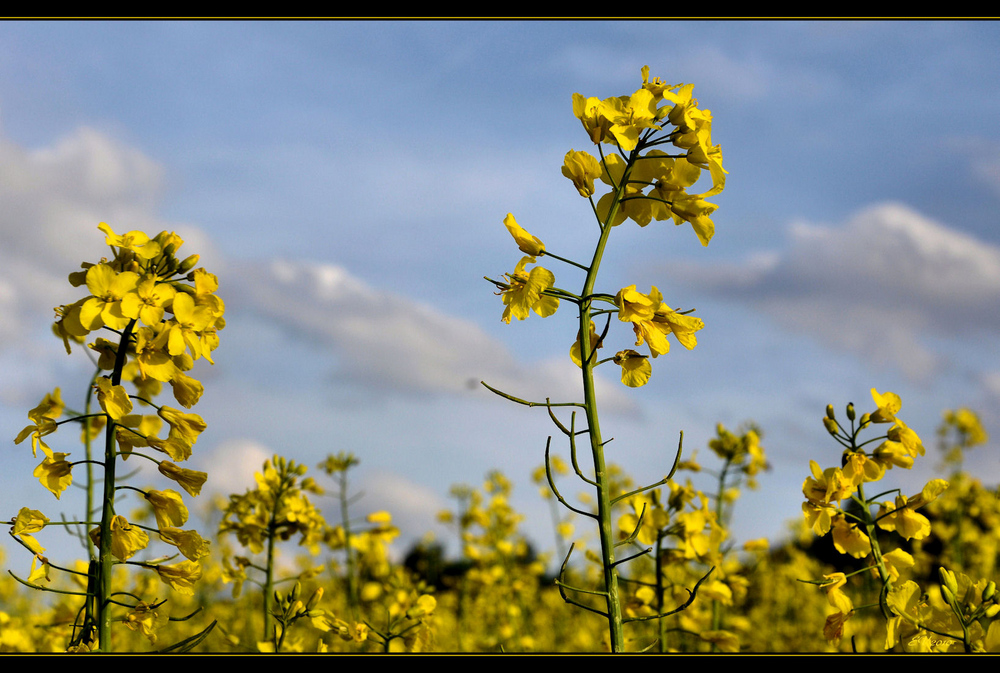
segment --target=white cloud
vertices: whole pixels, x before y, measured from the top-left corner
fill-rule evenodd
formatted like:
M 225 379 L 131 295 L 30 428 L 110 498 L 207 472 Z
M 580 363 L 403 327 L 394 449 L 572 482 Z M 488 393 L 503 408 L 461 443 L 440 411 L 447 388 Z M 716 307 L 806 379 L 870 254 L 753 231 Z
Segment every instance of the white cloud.
M 262 469 L 263 463 L 271 458 L 276 453 L 258 442 L 242 439 L 228 439 L 213 449 L 204 460 L 204 464 L 197 467 L 210 475 L 206 484 L 206 489 L 214 493 L 225 495 L 233 493 L 241 494 L 257 486 L 253 475 Z
M 505 347 L 472 322 L 446 314 L 424 304 L 372 288 L 341 267 L 330 264 L 276 260 L 266 264 L 245 264 L 237 270 L 241 281 L 233 284 L 227 306 L 239 306 L 239 310 L 256 312 L 298 337 L 319 344 L 339 358 L 341 378 L 364 388 L 407 394 L 447 393 L 466 394 L 471 390 L 483 391 L 480 381 L 524 399 L 540 401 L 547 397 L 559 400 L 582 398 L 579 370 L 567 359 L 530 365 L 519 362 Z M 602 381 L 604 407 L 619 412 L 634 412 L 634 404 L 616 387 Z
M 485 391 L 477 384 L 481 379 L 526 399 L 579 399 L 579 375 L 570 361 L 526 366 L 475 324 L 401 297 L 372 289 L 335 265 L 275 261 L 265 265 L 245 265 L 228 277 L 240 280 L 226 297 L 230 308 L 242 307 L 281 322 L 294 334 L 324 344 L 342 364 L 341 376 L 366 388 L 411 393 Z M 44 148 L 28 150 L 0 138 L 0 201 L 5 205 L 0 221 L 0 338 L 7 348 L 24 348 L 27 342 L 15 338 L 43 327 L 52 319 L 52 307 L 74 301 L 82 294 L 65 280 L 84 261 L 93 261 L 109 254 L 97 225 L 106 221 L 118 232 L 136 229 L 152 232 L 174 230 L 186 239 L 185 248 L 200 255 L 200 264 L 220 274 L 226 262 L 199 228 L 161 221 L 154 212 L 161 195 L 164 169 L 143 153 L 85 126 Z M 632 412 L 636 408 L 616 386 L 605 384 L 607 409 Z
M 814 336 L 829 345 L 854 352 L 876 362 L 893 365 L 915 380 L 928 376 L 944 363 L 946 357 L 932 349 L 924 337 L 961 338 L 980 330 L 994 333 L 1000 330 L 1000 248 L 926 218 L 901 204 L 887 203 L 863 211 L 841 227 L 825 227 L 799 223 L 791 226 L 791 245 L 782 253 L 766 253 L 732 265 L 698 269 L 678 276 L 698 279 L 699 286 L 721 296 L 745 301 L 775 318 L 782 325 Z
M 128 147 L 97 131 L 83 127 L 48 146 L 29 151 L 0 137 L 0 202 L 4 205 L 0 220 L 0 339 L 9 346 L 15 337 L 52 319 L 52 307 L 74 301 L 82 294 L 67 283 L 67 274 L 79 269 L 82 261 L 95 261 L 109 254 L 102 233 L 96 228 L 100 222 L 107 222 L 118 232 L 138 229 L 154 233 L 164 230 L 176 231 L 188 240 L 188 247 L 202 253 L 202 263 L 215 258 L 204 235 L 197 228 L 164 222 L 155 215 L 165 169 L 137 149 Z

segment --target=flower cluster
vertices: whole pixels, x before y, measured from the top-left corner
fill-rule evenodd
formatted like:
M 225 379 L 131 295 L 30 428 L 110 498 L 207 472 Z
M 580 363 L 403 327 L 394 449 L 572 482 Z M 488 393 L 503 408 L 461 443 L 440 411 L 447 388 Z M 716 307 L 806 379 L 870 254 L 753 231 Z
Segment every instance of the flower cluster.
M 272 535 L 286 541 L 298 535 L 300 545 L 308 548 L 313 555 L 319 554 L 319 545 L 324 539 L 326 524 L 321 512 L 309 500 L 305 493 L 322 494 L 324 490 L 309 477 L 303 478 L 307 470 L 306 465 L 301 465 L 277 455 L 262 465 L 262 471 L 254 473 L 257 488 L 248 490 L 243 495 L 231 494 L 219 528 L 219 534 L 230 532 L 235 534 L 240 544 L 255 554 L 262 553 Z
M 601 99 L 573 94 L 573 110 L 595 145 L 606 144 L 616 146 L 624 153 L 669 143 L 683 153 L 672 155 L 658 149 L 648 150 L 635 165 L 626 183 L 623 207 L 613 215 L 614 191 L 604 195 L 597 204 L 598 218 L 616 225 L 630 218 L 642 227 L 653 221 L 673 220 L 675 224 L 690 223 L 702 244 L 707 246 L 714 234 L 714 224 L 709 217 L 718 207 L 704 200 L 723 191 L 726 172 L 723 168 L 721 147 L 712 143 L 711 133 L 712 117 L 710 111 L 698 108 L 698 101 L 692 97 L 693 84 L 666 85 L 657 78 L 649 80 L 649 67 L 643 67 L 643 86 L 631 95 Z M 579 187 L 579 183 L 592 185 L 595 176 L 614 190 L 619 188 L 631 162 L 618 155 L 603 156 L 600 168 L 591 156 L 571 151 L 565 159 L 563 171 Z M 698 181 L 704 168 L 710 172 L 712 186 L 704 192 L 690 195 L 686 190 Z M 668 122 L 675 128 L 661 136 L 655 136 Z M 589 196 L 583 188 L 580 195 Z
M 555 287 L 554 272 L 536 264 L 536 258 L 547 255 L 588 272 L 588 279 L 594 275 L 609 229 L 629 219 L 644 227 L 654 220 L 691 223 L 702 244 L 707 245 L 715 231 L 710 216 L 718 207 L 703 200 L 722 192 L 725 182 L 721 148 L 711 142 L 711 112 L 697 108 L 697 101 L 691 97 L 692 85 L 666 85 L 657 78 L 650 80 L 648 67 L 642 68 L 642 85 L 633 95 L 601 99 L 574 94 L 572 110 L 599 151 L 600 160 L 584 151 L 570 150 L 565 156 L 562 171 L 581 196 L 590 199 L 602 233 L 597 256 L 590 267 L 564 259 L 546 249 L 544 242 L 521 227 L 511 213 L 503 221 L 524 256 L 502 281 L 495 281 L 505 306 L 502 321 L 525 320 L 532 311 L 544 318 L 556 313 L 561 299 L 580 304 L 594 299 L 614 305 L 620 321 L 631 323 L 636 338 L 635 347 L 648 345 L 649 356 L 629 347 L 598 363 L 612 361 L 621 367 L 621 381 L 630 388 L 646 385 L 652 373 L 649 357 L 655 358 L 669 351 L 668 335 L 672 334 L 688 350 L 698 344 L 694 333 L 704 327 L 702 320 L 668 306 L 655 285 L 649 294 L 639 293 L 634 285 L 622 289 L 615 296 L 585 293 L 579 296 Z M 702 193 L 690 194 L 686 191 L 700 180 L 703 169 L 709 171 L 711 186 Z M 604 345 L 602 337 L 591 322 L 590 352 Z M 572 360 L 582 367 L 580 336 L 570 351 Z M 595 203 L 596 180 L 610 187 Z M 672 143 L 677 153 L 671 154 L 656 148 Z M 604 154 L 603 144 L 617 148 L 617 153 Z
M 886 602 L 886 597 L 900 590 L 899 577 L 914 565 L 913 557 L 901 548 L 886 552 L 876 535 L 876 529 L 895 533 L 907 541 L 922 540 L 931 533 L 930 521 L 918 510 L 932 502 L 950 485 L 940 478 L 929 481 L 918 494 L 906 496 L 896 488 L 870 498 L 865 495 L 865 485 L 882 479 L 887 471 L 896 467 L 911 468 L 916 457 L 924 455 L 924 448 L 918 435 L 896 416 L 903 405 L 899 396 L 891 392 L 880 393 L 874 388 L 870 391 L 876 409 L 857 418 L 853 403 L 846 408 L 851 430 L 845 430 L 837 421 L 831 404 L 823 421 L 829 433 L 845 448 L 840 467 L 821 468 L 815 461 L 810 461 L 811 475 L 805 479 L 802 489 L 806 499 L 802 506 L 806 521 L 816 535 L 824 535 L 832 531 L 833 544 L 837 551 L 860 559 L 871 556 L 869 570 L 878 576 L 883 586 L 879 599 L 891 631 L 898 622 L 900 613 L 892 601 Z M 838 639 L 854 610 L 853 601 L 842 591 L 848 577 L 841 573 L 827 574 L 819 584 L 826 590 L 829 603 L 837 610 L 828 617 L 824 632 L 828 639 Z M 885 435 L 859 443 L 860 433 L 874 424 L 891 424 Z M 895 491 L 894 499 L 879 502 L 877 498 Z M 845 509 L 841 503 L 849 499 L 857 506 Z M 892 636 L 887 641 L 887 648 L 895 641 Z
M 88 610 L 70 648 L 108 647 L 110 565 L 130 560 L 150 544 L 150 530 L 188 559 L 177 564 L 129 561 L 157 572 L 162 580 L 180 593 L 193 594 L 192 584 L 201 576 L 200 559 L 208 555 L 209 543 L 193 530 L 182 530 L 189 513 L 177 491 L 138 490 L 151 506 L 159 527 L 145 530 L 116 511 L 116 463 L 139 453 L 135 450 L 147 447 L 165 454 L 170 460 L 141 455 L 157 464 L 159 472 L 196 497 L 208 474 L 176 466 L 192 456 L 193 446 L 207 426 L 199 415 L 152 402 L 165 382 L 171 386 L 176 402 L 189 410 L 204 393 L 202 384 L 188 374 L 199 358 L 212 363 L 211 354 L 219 344 L 218 331 L 225 327 L 224 303 L 216 294 L 219 280 L 202 268 L 197 268 L 198 256 L 176 257 L 184 241 L 175 233 L 164 231 L 152 238 L 138 230 L 117 235 L 106 222 L 98 226 L 112 252 L 111 259 L 85 263 L 68 277 L 72 287 L 84 287 L 89 294 L 68 305 L 58 306 L 53 330 L 70 354 L 72 343 L 83 343 L 93 335 L 88 347 L 96 354 L 96 370 L 87 395 L 84 413 L 68 412 L 58 387 L 27 414 L 31 422 L 15 438 L 16 445 L 31 437 L 33 455 L 40 449 L 45 456 L 33 475 L 58 499 L 73 482 L 74 466 L 96 462 L 104 467 L 104 495 L 102 505 L 93 507 L 94 483 L 87 471 L 87 511 L 100 511 L 100 522 L 88 532 L 97 569 L 87 590 L 96 593 L 97 615 Z M 73 421 L 82 424 L 86 459 L 72 463 L 68 453 L 54 450 L 48 445 L 59 426 Z M 165 621 L 166 613 L 139 599 L 123 622 L 155 641 L 155 627 Z M 18 527 L 23 543 L 45 518 L 40 512 L 25 517 Z M 103 429 L 106 441 L 103 461 L 91 460 L 91 444 Z M 156 414 L 139 414 L 132 401 L 155 408 Z M 91 400 L 96 400 L 100 413 L 90 413 Z M 37 549 L 36 558 L 49 565 Z M 33 569 L 32 580 L 41 576 Z

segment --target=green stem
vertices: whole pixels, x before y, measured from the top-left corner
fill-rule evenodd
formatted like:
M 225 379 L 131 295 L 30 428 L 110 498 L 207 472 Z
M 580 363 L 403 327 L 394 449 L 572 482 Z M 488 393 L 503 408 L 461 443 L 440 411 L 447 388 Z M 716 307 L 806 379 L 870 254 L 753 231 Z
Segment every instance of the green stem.
M 866 533 L 869 538 L 873 555 L 881 582 L 879 597 L 880 608 L 886 621 L 892 619 L 893 615 L 886 601 L 886 597 L 891 586 L 891 577 L 885 565 L 878 540 L 875 522 L 870 513 L 871 504 L 865 497 L 863 484 L 858 484 L 858 497 L 863 502 L 862 511 Z
M 282 491 L 280 490 L 275 496 L 268 528 L 268 538 L 267 559 L 265 573 L 265 582 L 263 590 L 263 637 L 265 641 L 273 637 L 271 606 L 274 587 L 274 562 L 277 533 L 276 518 L 281 499 Z M 275 652 L 280 651 L 280 645 L 275 637 Z
M 606 467 L 599 421 L 593 371 L 595 365 L 590 340 L 591 305 L 597 274 L 612 227 L 610 223 L 616 215 L 633 161 L 630 160 L 615 193 L 614 201 L 602 229 L 587 275 L 581 295 L 579 318 L 584 400 L 597 486 L 597 496 L 599 531 L 605 587 L 611 651 L 616 653 L 624 651 L 622 612 L 618 581 L 618 573 L 615 566 L 610 487 Z
M 351 542 L 352 533 L 350 528 L 347 474 L 347 467 L 339 474 L 340 490 L 339 494 L 342 522 L 345 538 L 345 547 L 347 572 L 348 600 L 356 622 L 358 618 L 359 599 L 358 588 L 358 579 L 356 575 L 356 561 Z
M 111 645 L 110 636 L 111 614 L 110 606 L 113 560 L 111 552 L 112 539 L 111 530 L 111 521 L 115 514 L 114 506 L 115 488 L 115 473 L 117 456 L 115 431 L 116 423 L 108 416 L 105 436 L 104 483 L 99 545 L 96 590 L 96 603 L 99 652 L 109 652 Z M 123 331 L 118 346 L 111 382 L 112 386 L 121 385 L 121 378 L 127 357 L 128 344 L 137 319 L 132 319 Z

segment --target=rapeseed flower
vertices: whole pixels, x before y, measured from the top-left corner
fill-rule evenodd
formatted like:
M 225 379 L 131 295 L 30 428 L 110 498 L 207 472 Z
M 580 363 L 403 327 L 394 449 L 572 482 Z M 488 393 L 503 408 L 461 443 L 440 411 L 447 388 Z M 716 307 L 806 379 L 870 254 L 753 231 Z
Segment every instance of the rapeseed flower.
M 79 318 L 82 326 L 90 332 L 105 326 L 118 330 L 125 328 L 130 320 L 122 311 L 122 301 L 127 294 L 134 291 L 139 280 L 138 274 L 130 271 L 118 273 L 109 264 L 101 263 L 89 268 L 86 275 L 88 288 L 93 295 L 81 305 Z
M 202 577 L 202 569 L 199 563 L 190 560 L 186 560 L 179 563 L 170 565 L 158 564 L 154 568 L 162 581 L 179 593 L 190 596 L 194 594 L 193 585 Z
M 33 475 L 40 480 L 41 484 L 60 500 L 61 494 L 72 482 L 72 465 L 64 458 L 70 454 L 57 452 L 46 456 L 42 463 L 34 470 Z
M 647 357 L 631 349 L 620 351 L 614 356 L 614 362 L 622 367 L 621 378 L 622 383 L 629 387 L 641 387 L 647 383 L 651 375 L 651 366 Z
M 144 493 L 144 497 L 151 505 L 159 528 L 165 528 L 182 526 L 188 519 L 188 511 L 179 493 L 171 489 L 164 491 L 150 490 Z
M 196 530 L 183 530 L 173 527 L 160 527 L 159 536 L 162 541 L 175 546 L 184 556 L 192 561 L 197 561 L 210 553 L 210 543 L 202 538 Z
M 509 212 L 504 220 L 504 224 L 514 239 L 521 251 L 533 258 L 543 254 L 545 247 L 543 242 L 535 236 L 531 235 L 518 224 L 512 214 Z
M 143 549 L 147 548 L 149 542 L 148 535 L 141 529 L 129 523 L 126 518 L 120 515 L 114 515 L 111 521 L 111 554 L 121 561 L 127 560 Z M 101 532 L 100 527 L 94 527 L 90 532 L 90 538 L 95 546 L 100 547 Z
M 876 389 L 872 387 L 871 394 L 877 408 L 878 409 L 870 414 L 870 420 L 874 423 L 881 423 L 896 422 L 895 414 L 901 409 L 901 399 L 895 393 L 889 392 L 882 394 L 878 393 Z
M 165 476 L 175 481 L 185 489 L 190 495 L 195 496 L 199 495 L 200 491 L 207 479 L 207 473 L 178 467 L 175 464 L 168 461 L 160 461 L 158 468 L 159 472 Z
M 544 318 L 556 313 L 559 303 L 558 298 L 543 294 L 553 286 L 554 278 L 552 272 L 542 267 L 535 267 L 529 273 L 525 271 L 526 264 L 533 262 L 533 257 L 523 257 L 512 274 L 506 274 L 510 285 L 501 298 L 506 306 L 502 319 L 508 325 L 512 316 L 520 320 L 527 319 L 530 310 Z
M 565 155 L 562 174 L 573 182 L 580 195 L 586 198 L 592 196 L 595 192 L 594 182 L 601 177 L 603 170 L 597 159 L 586 152 L 571 150 Z

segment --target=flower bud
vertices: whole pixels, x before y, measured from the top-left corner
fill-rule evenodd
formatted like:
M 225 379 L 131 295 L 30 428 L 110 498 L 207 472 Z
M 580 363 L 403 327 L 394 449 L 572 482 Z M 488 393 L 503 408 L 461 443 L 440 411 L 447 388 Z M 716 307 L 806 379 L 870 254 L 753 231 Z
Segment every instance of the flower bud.
M 871 423 L 870 417 L 870 413 L 865 413 L 861 418 L 859 427 L 863 428 Z
M 985 612 L 986 617 L 991 619 L 995 618 L 1000 611 L 1000 605 L 994 604 L 987 608 Z
M 315 609 L 317 604 L 321 599 L 324 593 L 324 589 L 322 587 L 318 587 L 314 592 L 307 603 L 307 610 L 311 611 Z
M 856 416 L 854 407 L 853 403 L 849 403 L 846 412 L 849 420 L 854 421 Z
M 944 599 L 947 604 L 951 605 L 956 602 L 956 598 L 954 593 L 947 585 L 941 585 L 941 592 Z
M 957 593 L 958 589 L 957 581 L 955 575 L 952 571 L 948 570 L 943 567 L 939 567 L 939 573 L 942 584 L 942 591 L 947 588 L 951 594 L 953 599 Z
M 826 408 L 826 417 L 831 420 L 835 419 L 834 409 L 832 404 L 828 404 Z
M 181 261 L 177 271 L 182 274 L 187 273 L 193 269 L 198 262 L 200 258 L 198 254 L 193 254 Z
M 839 427 L 836 421 L 829 417 L 824 417 L 823 422 L 828 432 L 832 435 L 836 435 L 839 431 Z
M 988 601 L 992 599 L 996 593 L 996 584 L 994 581 L 990 581 L 987 585 L 983 591 L 982 596 L 982 601 Z

